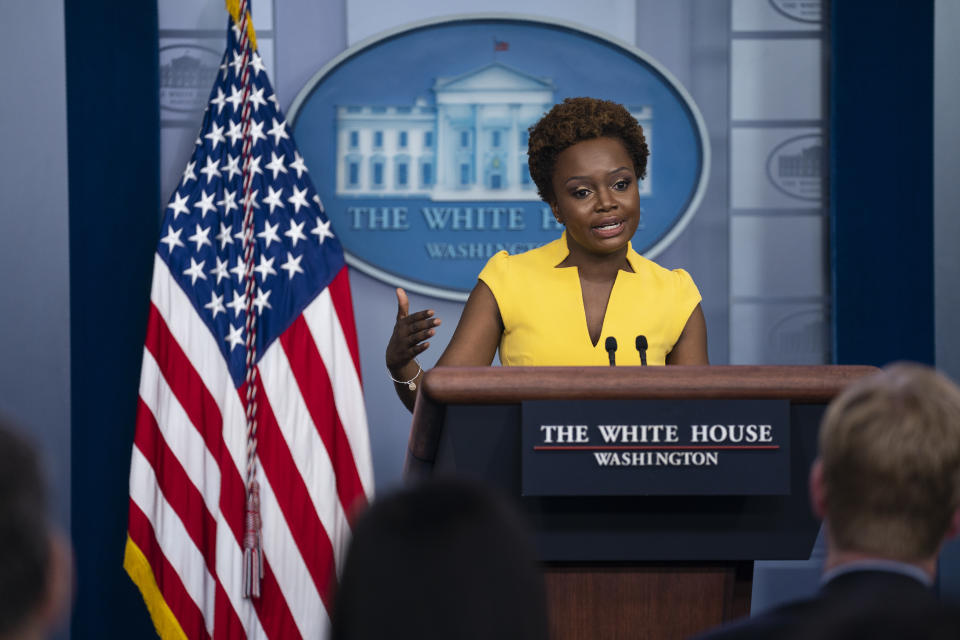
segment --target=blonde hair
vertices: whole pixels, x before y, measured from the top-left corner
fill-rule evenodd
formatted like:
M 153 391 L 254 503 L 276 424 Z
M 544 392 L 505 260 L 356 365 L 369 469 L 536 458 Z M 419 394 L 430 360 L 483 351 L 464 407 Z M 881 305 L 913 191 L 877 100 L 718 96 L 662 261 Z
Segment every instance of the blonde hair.
M 953 515 L 960 505 L 960 388 L 931 368 L 914 364 L 898 363 L 852 384 L 831 403 L 824 418 L 819 437 L 826 505 L 832 542 L 840 549 L 863 552 L 905 561 L 915 561 L 935 555 L 950 526 Z

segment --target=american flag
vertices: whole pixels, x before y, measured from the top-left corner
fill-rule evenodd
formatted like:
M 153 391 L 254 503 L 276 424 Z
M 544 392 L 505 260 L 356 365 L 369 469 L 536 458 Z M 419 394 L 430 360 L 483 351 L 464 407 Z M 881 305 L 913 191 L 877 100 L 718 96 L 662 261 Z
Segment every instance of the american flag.
M 356 513 L 373 493 L 373 479 L 353 312 L 343 253 L 275 98 L 262 61 L 235 21 L 241 15 L 235 6 L 227 31 L 227 45 L 191 159 L 165 211 L 155 262 L 131 467 L 128 534 L 124 565 L 141 592 L 162 638 L 315 638 L 327 635 L 332 589 Z M 263 574 L 260 597 L 245 598 L 243 568 L 247 474 L 247 384 L 256 384 L 257 449 L 256 466 L 262 524 Z M 245 201 L 253 205 L 253 292 L 247 289 L 243 233 Z M 255 378 L 247 377 L 248 313 L 255 313 Z M 244 154 L 244 105 L 248 105 L 249 154 Z M 244 164 L 252 178 L 244 191 Z

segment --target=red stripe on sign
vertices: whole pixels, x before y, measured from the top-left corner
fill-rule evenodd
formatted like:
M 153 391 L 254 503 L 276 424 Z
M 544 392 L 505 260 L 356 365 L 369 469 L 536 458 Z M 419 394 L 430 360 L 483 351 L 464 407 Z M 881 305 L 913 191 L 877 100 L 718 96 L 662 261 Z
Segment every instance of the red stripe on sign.
M 327 610 L 331 612 L 331 581 L 334 577 L 333 548 L 328 533 L 324 528 L 313 506 L 312 500 L 277 422 L 268 398 L 261 384 L 261 376 L 257 373 L 258 457 L 264 472 L 268 478 L 284 517 L 306 567 Z M 241 397 L 245 397 L 246 384 L 240 388 Z
M 207 568 L 212 575 L 216 575 L 215 551 L 216 547 L 216 521 L 207 509 L 202 496 L 180 462 L 169 448 L 150 409 L 140 399 L 137 411 L 137 426 L 134 444 L 143 454 L 153 468 L 160 488 L 167 502 L 175 511 L 183 523 L 189 536 L 203 555 Z
M 188 594 L 179 576 L 164 554 L 156 538 L 154 530 L 148 518 L 132 499 L 129 501 L 129 513 L 128 532 L 131 538 L 148 560 L 153 571 L 154 577 L 163 598 L 188 638 L 209 638 L 201 610 Z
M 353 360 L 358 379 L 362 383 L 362 377 L 359 354 L 357 333 L 353 310 L 352 299 L 348 276 L 348 270 L 345 265 L 328 286 L 329 292 L 347 344 Z
M 366 498 L 351 447 L 338 413 L 328 372 L 304 318 L 300 316 L 280 337 L 280 341 L 301 394 L 329 456 L 336 476 L 338 497 L 352 525 L 352 514 L 366 505 Z

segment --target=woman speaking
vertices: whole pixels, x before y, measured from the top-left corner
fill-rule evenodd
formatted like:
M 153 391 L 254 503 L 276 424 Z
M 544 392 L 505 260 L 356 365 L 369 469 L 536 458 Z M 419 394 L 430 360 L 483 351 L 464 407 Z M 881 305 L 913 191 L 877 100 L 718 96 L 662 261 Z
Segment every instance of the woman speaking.
M 437 366 L 488 366 L 499 347 L 501 364 L 508 366 L 575 366 L 606 365 L 615 339 L 617 365 L 708 364 L 705 323 L 698 289 L 685 270 L 666 270 L 635 252 L 630 243 L 640 221 L 638 181 L 645 177 L 649 151 L 640 125 L 621 104 L 589 98 L 569 98 L 554 107 L 530 130 L 528 155 L 530 173 L 540 195 L 564 230 L 559 239 L 516 256 L 500 251 L 487 262 L 469 296 L 458 325 Z M 386 353 L 386 362 L 400 399 L 412 411 L 422 370 L 415 357 L 426 349 L 440 322 L 430 309 L 409 314 L 406 293 L 398 288 L 398 316 Z

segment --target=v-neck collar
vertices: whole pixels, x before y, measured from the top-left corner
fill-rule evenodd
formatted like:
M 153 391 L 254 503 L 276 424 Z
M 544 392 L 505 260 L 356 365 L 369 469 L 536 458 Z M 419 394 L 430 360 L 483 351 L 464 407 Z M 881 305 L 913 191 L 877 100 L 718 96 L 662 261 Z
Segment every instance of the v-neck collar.
M 601 346 L 608 319 L 611 314 L 611 306 L 615 299 L 615 293 L 621 272 L 629 273 L 622 269 L 618 269 L 609 293 L 603 315 L 598 339 L 595 344 L 591 337 L 587 318 L 582 286 L 576 264 L 565 267 L 559 266 L 570 254 L 565 229 L 558 241 L 546 245 L 549 262 L 556 269 L 575 269 L 575 271 L 568 272 L 576 279 L 575 286 L 579 302 L 580 314 L 580 320 L 582 328 L 588 342 L 595 349 Z M 632 250 L 632 243 L 628 241 L 626 256 L 629 265 L 634 273 L 638 273 L 639 263 L 639 255 Z

